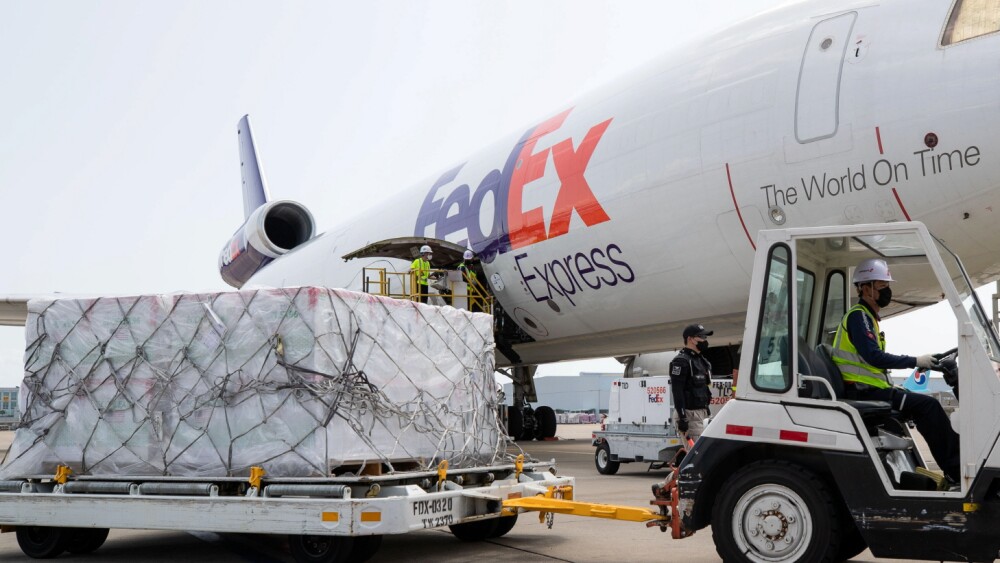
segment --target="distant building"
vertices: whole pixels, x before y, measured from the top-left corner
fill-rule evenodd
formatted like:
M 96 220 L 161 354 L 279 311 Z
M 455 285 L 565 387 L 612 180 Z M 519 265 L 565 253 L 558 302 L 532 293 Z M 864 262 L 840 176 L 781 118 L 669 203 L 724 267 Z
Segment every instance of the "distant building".
M 0 388 L 0 430 L 10 430 L 19 421 L 20 417 L 18 406 L 18 400 L 19 388 Z
M 532 405 L 546 405 L 558 411 L 569 412 L 606 412 L 608 408 L 610 390 L 612 381 L 623 376 L 620 372 L 612 373 L 603 373 L 583 372 L 576 376 L 547 376 L 535 378 L 535 386 L 538 398 L 538 402 Z M 512 384 L 508 383 L 503 386 L 505 396 L 509 405 L 513 396 Z

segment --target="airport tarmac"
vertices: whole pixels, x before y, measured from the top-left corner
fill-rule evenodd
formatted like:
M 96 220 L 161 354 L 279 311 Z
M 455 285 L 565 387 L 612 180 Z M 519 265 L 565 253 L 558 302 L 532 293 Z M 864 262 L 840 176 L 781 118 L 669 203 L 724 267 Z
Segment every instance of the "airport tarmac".
M 718 561 L 709 528 L 683 540 L 672 540 L 668 533 L 646 528 L 644 524 L 557 515 L 552 530 L 538 522 L 537 514 L 521 514 L 514 529 L 504 537 L 484 542 L 466 543 L 458 540 L 445 529 L 413 532 L 396 536 L 386 536 L 373 562 L 410 561 L 434 561 L 438 563 L 454 563 L 481 560 L 496 562 L 659 562 L 675 560 L 694 563 Z M 133 530 L 113 530 L 104 546 L 92 554 L 78 557 L 89 562 L 161 562 L 183 560 L 187 563 L 206 562 L 238 562 L 271 563 L 292 561 L 283 536 L 252 536 L 198 532 L 172 532 Z M 576 477 L 576 496 L 578 500 L 649 507 L 650 484 L 663 478 L 666 471 L 647 471 L 648 464 L 623 464 L 616 476 L 601 476 L 594 468 L 591 433 L 598 425 L 560 425 L 558 441 L 520 443 L 524 451 L 539 459 L 557 459 L 559 473 Z M 14 533 L 0 534 L 0 561 L 11 563 L 33 561 L 20 551 Z M 0 450 L 5 450 L 13 436 L 11 432 L 0 432 Z M 876 561 L 867 551 L 851 561 Z M 71 559 L 70 554 L 64 554 L 57 559 Z

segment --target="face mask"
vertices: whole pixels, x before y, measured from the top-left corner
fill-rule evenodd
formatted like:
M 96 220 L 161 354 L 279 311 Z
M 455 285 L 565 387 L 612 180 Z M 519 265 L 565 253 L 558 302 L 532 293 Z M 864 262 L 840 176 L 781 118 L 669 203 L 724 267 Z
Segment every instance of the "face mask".
M 696 343 L 696 348 L 697 348 L 699 352 L 704 353 L 709 347 L 709 343 L 707 340 L 703 340 Z
M 877 300 L 876 298 L 876 303 L 880 308 L 885 307 L 891 302 L 892 296 L 892 291 L 890 287 L 886 287 L 879 290 Z

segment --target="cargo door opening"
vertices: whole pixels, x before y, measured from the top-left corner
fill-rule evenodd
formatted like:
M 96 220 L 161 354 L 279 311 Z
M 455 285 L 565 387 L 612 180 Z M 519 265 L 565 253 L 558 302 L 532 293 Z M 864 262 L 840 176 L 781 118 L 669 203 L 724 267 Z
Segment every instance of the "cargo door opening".
M 443 240 L 423 237 L 398 237 L 369 244 L 342 257 L 346 261 L 359 258 L 392 258 L 412 263 L 421 256 L 420 249 L 425 246 L 430 247 L 432 254 L 425 284 L 421 283 L 420 274 L 409 267 L 376 266 L 370 265 L 362 267 L 362 291 L 370 294 L 415 301 L 425 301 L 430 304 L 451 306 L 476 312 L 493 314 L 493 295 L 484 281 L 485 277 L 481 264 L 477 261 L 465 262 L 463 255 L 467 249 L 460 245 Z

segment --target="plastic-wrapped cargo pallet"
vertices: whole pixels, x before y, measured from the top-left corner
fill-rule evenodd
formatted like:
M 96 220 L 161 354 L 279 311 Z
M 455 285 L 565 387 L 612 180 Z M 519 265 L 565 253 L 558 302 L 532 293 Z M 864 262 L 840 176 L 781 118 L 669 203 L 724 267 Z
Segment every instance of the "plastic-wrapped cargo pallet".
M 448 307 L 441 308 L 347 291 L 307 287 L 196 294 L 180 294 L 75 300 L 41 300 L 29 302 L 22 422 L 0 472 L 0 478 L 51 474 L 62 464 L 82 475 L 244 476 L 256 464 L 275 477 L 325 476 L 343 471 L 425 469 L 445 458 L 454 467 L 498 463 L 505 454 L 497 420 L 491 317 Z

